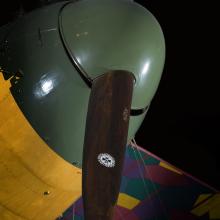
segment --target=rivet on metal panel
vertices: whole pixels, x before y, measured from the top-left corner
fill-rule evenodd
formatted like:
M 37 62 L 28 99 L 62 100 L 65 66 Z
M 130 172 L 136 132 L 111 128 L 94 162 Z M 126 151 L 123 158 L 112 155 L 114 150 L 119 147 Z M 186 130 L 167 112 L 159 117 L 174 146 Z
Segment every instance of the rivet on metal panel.
M 42 194 L 46 196 L 49 195 L 50 195 L 51 192 L 50 191 L 46 191 Z

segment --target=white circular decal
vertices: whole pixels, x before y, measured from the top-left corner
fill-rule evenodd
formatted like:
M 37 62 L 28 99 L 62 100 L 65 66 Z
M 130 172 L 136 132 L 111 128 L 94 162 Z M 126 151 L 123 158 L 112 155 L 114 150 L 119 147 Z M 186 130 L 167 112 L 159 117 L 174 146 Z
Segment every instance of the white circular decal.
M 110 154 L 106 153 L 102 153 L 98 155 L 98 159 L 99 163 L 106 167 L 111 168 L 115 166 L 115 160 Z

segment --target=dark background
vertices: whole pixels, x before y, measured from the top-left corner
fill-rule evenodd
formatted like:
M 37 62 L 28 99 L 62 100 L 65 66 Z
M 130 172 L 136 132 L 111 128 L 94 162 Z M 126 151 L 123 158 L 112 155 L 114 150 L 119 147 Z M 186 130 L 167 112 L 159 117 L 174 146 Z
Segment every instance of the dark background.
M 220 26 L 215 12 L 213 3 L 209 4 L 205 1 L 176 1 L 150 0 L 148 1 L 137 1 L 143 4 L 155 15 L 162 27 L 165 36 L 167 52 L 166 55 L 166 62 L 162 79 L 157 93 L 153 101 L 149 112 L 136 137 L 138 143 L 157 155 L 180 168 L 188 172 L 202 180 L 220 189 L 220 172 L 218 147 L 220 147 L 219 132 L 220 107 L 219 103 L 220 99 L 219 78 L 219 57 L 217 47 L 219 39 L 216 35 L 217 31 Z
M 218 74 L 219 76 L 219 55 L 217 31 L 219 28 L 219 23 L 213 2 L 209 4 L 205 1 L 180 1 L 150 0 L 142 1 L 136 0 L 141 4 L 150 10 L 158 20 L 162 27 L 165 36 L 166 44 L 166 61 L 163 76 L 159 88 L 151 105 L 149 112 L 137 134 L 136 139 L 138 144 L 174 165 L 217 188 L 220 189 L 220 172 L 218 148 L 220 147 L 219 132 L 220 113 L 219 100 L 220 96 Z M 6 1 L 1 0 L 0 26 L 28 11 L 48 3 L 57 2 L 54 0 L 16 0 Z

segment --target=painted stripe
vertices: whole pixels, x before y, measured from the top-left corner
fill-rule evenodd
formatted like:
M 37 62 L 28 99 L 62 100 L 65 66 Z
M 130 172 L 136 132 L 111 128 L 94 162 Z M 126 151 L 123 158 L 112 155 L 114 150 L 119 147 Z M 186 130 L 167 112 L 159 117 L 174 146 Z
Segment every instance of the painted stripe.
M 176 173 L 182 175 L 182 171 L 181 173 L 179 170 L 172 166 L 162 161 L 159 163 L 160 166 L 166 169 Z
M 139 200 L 124 193 L 120 193 L 118 198 L 117 205 L 118 205 L 124 208 L 132 210 L 130 209 L 132 209 L 140 203 L 140 200 Z
M 192 210 L 191 213 L 197 216 L 202 216 L 206 214 L 207 213 L 209 213 L 209 218 L 212 219 L 220 219 L 220 208 L 219 210 L 220 204 L 220 194 L 217 194 L 215 195 L 201 203 Z
M 213 194 L 201 194 L 197 199 L 194 205 L 194 207 L 197 206 L 202 203 L 206 200 L 213 196 Z

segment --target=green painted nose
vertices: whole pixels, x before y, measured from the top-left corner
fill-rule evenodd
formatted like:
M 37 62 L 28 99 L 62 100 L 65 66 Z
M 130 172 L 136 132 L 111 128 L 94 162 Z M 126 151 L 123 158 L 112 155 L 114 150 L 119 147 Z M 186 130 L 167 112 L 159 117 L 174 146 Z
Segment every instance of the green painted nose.
M 101 74 L 110 70 L 127 70 L 134 73 L 136 80 L 133 97 L 132 108 L 139 109 L 146 107 L 150 102 L 157 88 L 161 75 L 164 63 L 165 53 L 165 46 L 163 34 L 158 23 L 152 14 L 140 5 L 130 1 L 106 0 L 86 0 L 80 1 L 73 4 L 67 4 L 63 9 L 60 16 L 60 25 L 61 35 L 65 46 L 71 58 L 79 67 L 82 73 L 92 78 L 94 78 Z
M 34 11 L 22 17 L 14 23 L 0 29 L 1 50 L 0 57 L 0 66 L 8 73 L 22 73 L 19 79 L 15 78 L 11 91 L 17 103 L 32 126 L 50 147 L 69 162 L 81 167 L 84 136 L 89 97 L 91 90 L 83 79 L 93 79 L 107 72 L 117 70 L 124 70 L 132 73 L 135 77 L 131 109 L 137 113 L 130 116 L 128 140 L 134 137 L 136 132 L 146 115 L 146 111 L 138 111 L 146 108 L 151 102 L 159 83 L 165 59 L 165 46 L 163 34 L 157 21 L 149 11 L 132 1 L 120 0 L 82 0 L 73 2 L 61 2 Z M 124 86 L 122 81 L 121 86 Z

